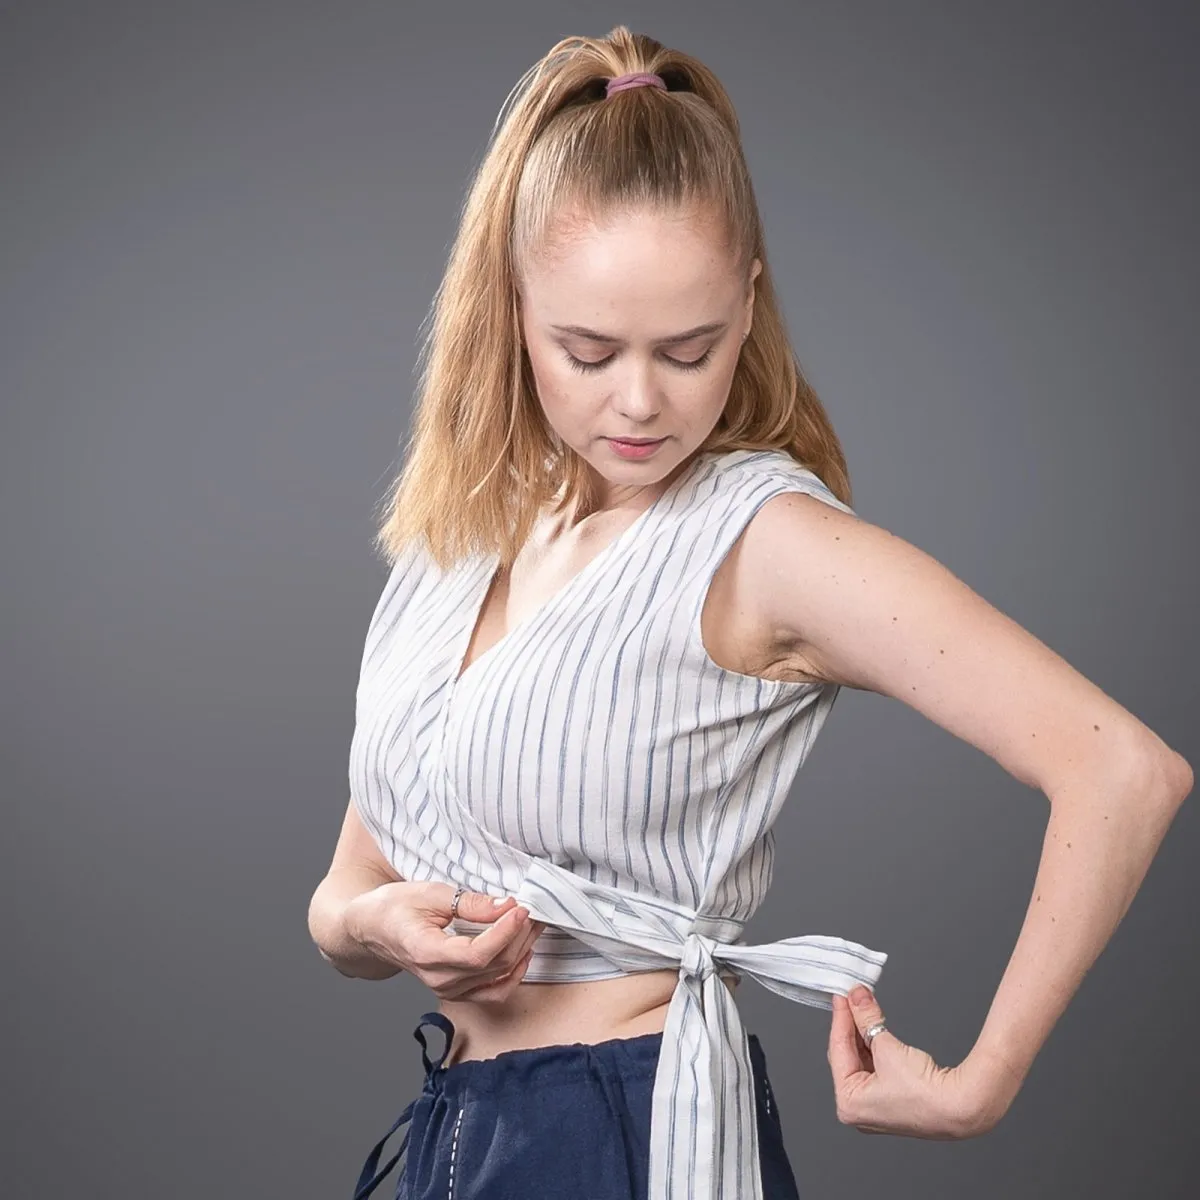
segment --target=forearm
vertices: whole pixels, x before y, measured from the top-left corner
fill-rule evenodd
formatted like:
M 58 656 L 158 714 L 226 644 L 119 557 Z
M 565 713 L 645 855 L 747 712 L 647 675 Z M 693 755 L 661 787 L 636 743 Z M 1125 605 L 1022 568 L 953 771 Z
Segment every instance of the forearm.
M 1019 937 L 969 1061 L 985 1075 L 992 1074 L 997 1089 L 1015 1093 L 1053 1027 L 1127 911 L 1190 784 L 1190 772 L 1180 758 L 1125 771 L 1097 770 L 1087 780 L 1081 775 L 1050 798 L 1051 811 L 1032 895 Z
M 349 935 L 345 920 L 346 905 L 353 899 L 378 887 L 396 881 L 364 866 L 338 868 L 328 873 L 316 889 L 310 903 L 308 918 L 309 931 L 322 956 L 340 973 L 348 977 L 375 980 L 388 979 L 402 970 L 394 963 L 382 960 Z

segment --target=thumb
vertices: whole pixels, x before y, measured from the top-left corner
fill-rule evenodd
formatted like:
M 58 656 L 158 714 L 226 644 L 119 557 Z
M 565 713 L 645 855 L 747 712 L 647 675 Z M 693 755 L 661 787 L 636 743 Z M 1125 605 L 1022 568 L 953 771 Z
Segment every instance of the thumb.
M 827 1057 L 832 1073 L 836 1091 L 840 1089 L 850 1077 L 860 1074 L 865 1068 L 862 1052 L 858 1044 L 854 1020 L 849 1013 L 850 1005 L 846 998 L 837 992 L 831 996 L 832 1006 L 832 1017 L 827 1052 Z
M 859 1034 L 863 1036 L 869 1027 L 885 1020 L 880 1004 L 872 991 L 864 985 L 858 985 L 848 994 L 849 1007 Z M 885 1030 L 872 1039 L 871 1048 L 881 1038 L 888 1036 L 888 1031 Z

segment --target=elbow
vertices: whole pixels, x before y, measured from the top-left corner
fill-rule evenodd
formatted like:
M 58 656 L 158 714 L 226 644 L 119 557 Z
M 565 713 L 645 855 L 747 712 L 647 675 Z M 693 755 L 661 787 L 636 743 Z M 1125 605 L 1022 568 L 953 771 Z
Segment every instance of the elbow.
M 1148 824 L 1157 845 L 1166 835 L 1184 801 L 1193 788 L 1193 775 L 1191 766 L 1183 756 L 1169 750 L 1154 761 L 1145 794 L 1149 799 L 1146 808 Z
M 1194 783 L 1193 770 L 1188 760 L 1151 731 L 1147 731 L 1139 757 L 1144 779 L 1149 779 L 1149 791 L 1172 811 L 1177 810 L 1192 790 Z
M 1169 787 L 1175 799 L 1176 808 L 1183 802 L 1191 792 L 1194 784 L 1194 777 L 1191 765 L 1180 753 L 1170 751 L 1171 761 L 1167 768 L 1169 777 Z
M 1192 771 L 1189 761 L 1160 742 L 1158 747 L 1153 749 L 1140 759 L 1129 794 L 1133 803 L 1133 809 L 1140 821 L 1150 844 L 1157 848 L 1173 823 L 1184 800 L 1192 789 Z
M 1056 780 L 1056 786 L 1050 789 L 1043 788 L 1053 810 L 1080 804 L 1089 809 L 1094 807 L 1097 796 L 1102 794 L 1124 804 L 1126 815 L 1135 819 L 1139 816 L 1148 819 L 1152 827 L 1164 832 L 1193 788 L 1193 773 L 1190 763 L 1144 726 L 1118 751 L 1114 746 L 1102 759 Z
M 324 880 L 311 897 L 307 914 L 307 928 L 310 938 L 325 961 L 333 963 L 326 949 L 331 940 L 333 924 L 324 892 Z

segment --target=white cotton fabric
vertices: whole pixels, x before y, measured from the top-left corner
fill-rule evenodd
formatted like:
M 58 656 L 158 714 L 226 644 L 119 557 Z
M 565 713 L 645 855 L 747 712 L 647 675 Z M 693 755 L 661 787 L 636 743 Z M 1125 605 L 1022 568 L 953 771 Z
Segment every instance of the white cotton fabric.
M 766 895 L 774 863 L 773 823 L 839 692 L 837 685 L 767 680 L 718 667 L 701 644 L 700 615 L 709 582 L 757 508 L 780 492 L 803 492 L 850 513 L 817 476 L 781 450 L 699 454 L 660 497 L 545 604 L 475 660 L 456 680 L 498 559 L 477 555 L 444 572 L 415 544 L 396 561 L 370 620 L 362 658 L 349 767 L 350 793 L 360 817 L 397 873 L 407 880 L 437 880 L 497 896 L 512 895 L 549 926 L 538 940 L 525 977 L 529 981 L 596 980 L 647 969 L 676 968 L 680 977 L 667 1016 L 654 1090 L 650 1158 L 650 1200 L 762 1200 L 748 1043 L 735 1000 L 717 974 L 749 975 L 781 996 L 826 1010 L 860 981 L 874 988 L 888 955 L 838 937 L 809 934 L 758 946 L 745 944 L 741 932 Z M 453 931 L 472 934 L 487 926 L 459 920 Z

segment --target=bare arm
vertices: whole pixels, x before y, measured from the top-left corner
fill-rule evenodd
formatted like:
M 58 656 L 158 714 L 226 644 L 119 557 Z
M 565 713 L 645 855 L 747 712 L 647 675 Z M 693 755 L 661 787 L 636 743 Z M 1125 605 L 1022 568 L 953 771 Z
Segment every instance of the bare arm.
M 1018 1087 L 1052 1029 L 1127 911 L 1180 804 L 1191 787 L 1191 773 L 1182 759 L 1148 753 L 1145 759 L 1105 769 L 1101 763 L 1081 764 L 1050 793 L 1051 810 L 1032 894 L 1020 933 L 971 1057 L 1005 1064 Z
M 329 871 L 315 892 L 309 907 L 309 930 L 323 957 L 345 976 L 382 981 L 405 970 L 444 999 L 470 998 L 488 1003 L 506 1003 L 521 982 L 544 923 L 530 919 L 528 909 L 518 905 L 512 896 L 497 900 L 484 893 L 468 891 L 461 897 L 459 911 L 465 919 L 490 925 L 481 935 L 446 937 L 455 888 L 447 882 L 408 882 L 395 872 L 381 854 L 350 801 Z
M 777 649 L 776 658 L 819 678 L 897 698 L 990 756 L 1022 783 L 1042 789 L 1051 804 L 1043 851 L 1023 929 L 968 1062 L 995 1093 L 1011 1099 L 1051 1030 L 1130 905 L 1180 804 L 1193 787 L 1191 766 L 1145 725 L 1026 630 L 990 605 L 936 560 L 888 531 L 807 496 L 789 493 L 767 502 L 747 530 L 738 587 Z
M 380 853 L 369 833 L 364 827 L 351 800 L 348 806 L 330 868 L 313 894 L 308 913 L 309 931 L 321 955 L 345 976 L 375 980 L 390 978 L 401 971 L 396 964 L 381 960 L 348 934 L 344 918 L 346 905 L 357 896 L 386 884 L 402 881 Z

